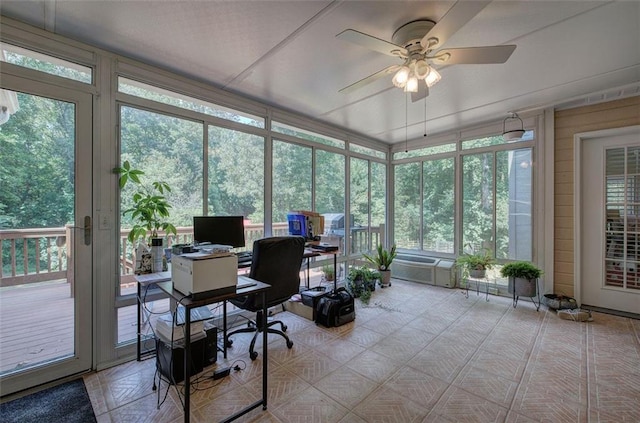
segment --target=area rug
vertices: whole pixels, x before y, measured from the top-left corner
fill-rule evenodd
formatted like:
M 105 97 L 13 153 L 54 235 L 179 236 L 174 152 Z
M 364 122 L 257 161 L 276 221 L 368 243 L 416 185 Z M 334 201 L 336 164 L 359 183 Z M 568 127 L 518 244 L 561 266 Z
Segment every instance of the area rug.
M 72 423 L 86 423 L 97 422 L 89 397 L 82 379 L 77 379 L 24 397 L 0 404 L 0 420 L 4 423 L 55 423 L 59 422 Z

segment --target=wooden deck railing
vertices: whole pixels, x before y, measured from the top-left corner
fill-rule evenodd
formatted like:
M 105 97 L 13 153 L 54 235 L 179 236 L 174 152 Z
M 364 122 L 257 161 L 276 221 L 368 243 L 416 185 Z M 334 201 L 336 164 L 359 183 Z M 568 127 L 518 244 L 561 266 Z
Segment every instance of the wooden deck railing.
M 51 228 L 0 230 L 0 249 L 2 256 L 2 270 L 0 274 L 0 287 L 5 287 L 40 282 L 64 279 L 71 284 L 71 295 L 73 296 L 74 277 L 73 272 L 73 239 L 71 235 L 72 225 L 60 228 Z M 120 246 L 121 252 L 119 262 L 122 285 L 134 282 L 135 257 L 134 246 L 127 240 L 128 230 L 122 230 L 120 234 Z M 374 248 L 378 243 L 383 243 L 384 226 L 372 227 L 370 231 L 363 228 L 352 230 L 351 253 L 368 251 L 371 244 Z M 166 249 L 177 243 L 191 243 L 193 234 L 193 227 L 178 227 L 176 237 L 172 236 L 167 240 Z M 248 250 L 255 240 L 264 237 L 264 226 L 259 224 L 245 226 L 245 240 Z M 288 223 L 275 223 L 272 228 L 273 236 L 287 235 L 288 231 Z M 340 237 L 340 247 L 344 252 L 344 239 Z

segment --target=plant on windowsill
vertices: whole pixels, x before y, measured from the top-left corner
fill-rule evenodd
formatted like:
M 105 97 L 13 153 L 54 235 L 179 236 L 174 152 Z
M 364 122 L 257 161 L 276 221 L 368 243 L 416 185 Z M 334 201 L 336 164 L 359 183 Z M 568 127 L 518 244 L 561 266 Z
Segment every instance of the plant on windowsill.
M 501 276 L 509 278 L 508 292 L 517 296 L 530 297 L 535 297 L 537 294 L 537 280 L 543 273 L 541 269 L 529 262 L 523 261 L 518 261 L 505 264 L 500 270 Z
M 125 161 L 122 166 L 114 169 L 114 173 L 119 174 L 119 185 L 121 190 L 129 183 L 135 184 L 137 188 L 132 195 L 133 206 L 123 211 L 122 216 L 130 214 L 133 224 L 127 238 L 134 246 L 141 239 L 152 247 L 160 247 L 155 250 L 162 250 L 163 239 L 158 237 L 159 231 L 164 231 L 167 237 L 171 234 L 178 235 L 175 226 L 169 220 L 171 206 L 164 195 L 166 191 L 171 193 L 171 187 L 164 181 L 153 181 L 150 186 L 144 184 L 139 177 L 145 174 L 141 170 L 132 168 L 129 161 Z M 155 265 L 152 271 L 159 271 L 163 269 L 157 269 Z M 157 262 L 157 257 L 151 259 Z
M 359 298 L 364 304 L 368 304 L 371 296 L 371 292 L 375 290 L 375 283 L 380 277 L 380 273 L 365 266 L 361 266 L 359 267 L 351 267 L 347 276 L 347 289 L 355 298 Z
M 390 266 L 397 255 L 395 243 L 390 250 L 384 249 L 380 243 L 376 250 L 376 255 L 371 255 L 363 254 L 363 257 L 372 264 L 376 266 L 380 275 L 379 285 L 383 288 L 390 286 L 391 284 L 390 280 L 391 274 Z
M 478 278 L 484 278 L 486 275 L 486 270 L 490 269 L 495 265 L 496 261 L 490 249 L 484 248 L 477 252 L 464 253 L 456 259 L 456 265 L 462 272 L 462 278 L 465 279 L 469 277 Z

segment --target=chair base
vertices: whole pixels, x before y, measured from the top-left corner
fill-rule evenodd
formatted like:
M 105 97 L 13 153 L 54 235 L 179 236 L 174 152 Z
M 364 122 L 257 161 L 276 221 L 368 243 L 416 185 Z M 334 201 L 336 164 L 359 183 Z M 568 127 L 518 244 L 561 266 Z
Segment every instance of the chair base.
M 227 347 L 232 347 L 233 341 L 229 338 L 233 335 L 240 333 L 249 333 L 254 332 L 254 334 L 250 344 L 249 353 L 251 360 L 255 360 L 259 354 L 255 350 L 255 345 L 258 335 L 263 332 L 262 329 L 262 313 L 258 312 L 256 316 L 256 321 L 249 320 L 247 327 L 235 330 L 227 334 L 227 338 L 225 341 Z M 277 334 L 283 337 L 286 341 L 287 348 L 290 349 L 293 347 L 293 343 L 285 333 L 288 327 L 281 321 L 277 320 L 276 321 L 267 322 L 267 333 Z M 278 324 L 280 324 L 281 330 L 275 329 L 271 327 Z

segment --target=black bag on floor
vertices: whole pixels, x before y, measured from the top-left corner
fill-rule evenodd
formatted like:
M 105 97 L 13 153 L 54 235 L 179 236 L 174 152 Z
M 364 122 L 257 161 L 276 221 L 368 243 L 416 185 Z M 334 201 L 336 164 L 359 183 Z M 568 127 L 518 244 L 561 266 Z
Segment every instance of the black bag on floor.
M 323 325 L 327 327 L 334 327 L 342 325 L 355 320 L 355 305 L 353 296 L 344 288 L 340 288 L 335 291 L 325 295 L 319 299 L 316 308 L 316 316 L 315 323 Z

